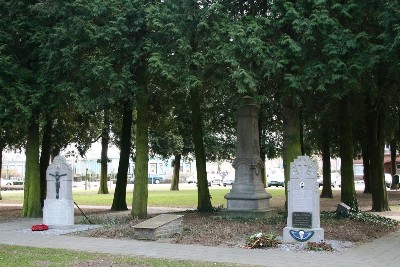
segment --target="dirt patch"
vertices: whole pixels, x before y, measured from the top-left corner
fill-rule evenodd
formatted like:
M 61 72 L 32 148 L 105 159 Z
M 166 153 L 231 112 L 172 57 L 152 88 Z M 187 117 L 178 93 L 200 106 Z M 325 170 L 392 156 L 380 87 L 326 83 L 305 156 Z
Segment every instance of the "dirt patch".
M 243 246 L 247 237 L 257 233 L 272 233 L 279 237 L 282 235 L 282 230 L 286 225 L 283 214 L 278 215 L 270 219 L 229 219 L 220 216 L 216 213 L 183 212 L 184 217 L 183 222 L 183 233 L 167 239 L 162 239 L 155 242 L 163 242 L 183 244 L 192 244 L 221 247 L 236 247 Z M 382 227 L 382 225 L 366 223 L 362 221 L 356 221 L 349 218 L 333 218 L 321 215 L 321 227 L 325 230 L 325 240 L 333 240 L 346 242 L 359 243 L 367 242 L 385 235 L 399 228 Z M 143 220 L 133 219 L 128 215 L 125 216 L 126 222 L 121 222 L 112 225 L 105 223 L 103 228 L 93 230 L 79 234 L 84 236 L 124 239 L 131 239 L 134 233 L 133 226 Z
M 0 223 L 3 222 L 11 221 L 21 217 L 22 212 L 22 208 L 21 207 L 5 206 L 0 206 L 0 215 L 1 213 L 0 219 Z
M 278 236 L 282 236 L 282 229 L 287 225 L 283 215 L 284 197 L 275 197 L 271 203 L 272 207 L 281 212 L 280 214 L 271 219 L 235 220 L 222 217 L 217 213 L 201 213 L 190 211 L 179 213 L 184 215 L 183 224 L 183 233 L 172 238 L 159 240 L 156 242 L 166 242 L 184 244 L 199 244 L 209 246 L 235 247 L 243 245 L 247 237 L 253 234 L 261 232 L 266 233 L 273 233 Z M 347 218 L 335 219 L 321 214 L 321 226 L 325 232 L 325 239 L 330 240 L 337 240 L 347 242 L 367 242 L 373 239 L 378 238 L 396 230 L 398 228 L 382 227 L 381 225 L 368 223 Z M 97 219 L 97 223 L 105 225 L 103 228 L 84 233 L 86 236 L 99 237 L 130 239 L 133 235 L 133 226 L 144 220 L 132 219 L 128 211 L 113 218 L 113 213 L 102 214 L 103 217 Z M 389 196 L 390 203 L 394 211 L 379 213 L 377 215 L 393 216 L 400 212 L 400 192 L 390 191 Z M 334 199 L 321 199 L 321 211 L 335 211 L 337 206 L 340 202 L 340 192 L 335 192 Z M 358 192 L 359 209 L 363 211 L 367 211 L 371 209 L 371 195 Z

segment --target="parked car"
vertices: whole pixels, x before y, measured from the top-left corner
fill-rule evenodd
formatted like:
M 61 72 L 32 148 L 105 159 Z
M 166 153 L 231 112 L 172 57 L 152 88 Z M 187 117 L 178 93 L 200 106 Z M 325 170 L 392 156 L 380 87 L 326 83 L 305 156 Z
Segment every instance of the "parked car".
M 211 185 L 216 184 L 221 185 L 222 183 L 222 177 L 218 174 L 207 174 L 207 178 L 208 186 L 213 186 Z M 186 178 L 186 182 L 189 184 L 197 184 L 197 176 L 195 175 L 193 175 Z
M 127 181 L 129 184 L 133 184 L 134 182 L 134 175 L 129 173 L 128 173 L 127 177 Z
M 196 175 L 192 175 L 186 178 L 186 182 L 189 184 L 194 184 L 196 183 L 197 185 L 197 179 Z
M 163 178 L 163 177 L 157 175 L 153 175 L 151 173 L 148 177 L 148 183 L 151 184 L 158 184 L 162 183 L 164 179 Z
M 341 187 L 341 177 L 340 173 L 336 172 L 331 172 L 331 187 L 335 188 L 336 186 Z M 323 178 L 324 177 L 320 176 L 317 181 L 318 181 L 319 185 L 319 187 L 323 186 Z
M 159 184 L 163 182 L 164 181 L 163 177 L 159 176 L 160 175 L 149 174 L 148 177 L 148 184 Z M 129 176 L 128 174 L 128 183 L 134 184 L 135 177 L 133 175 Z
M 282 186 L 280 187 L 284 187 L 284 182 L 282 181 L 271 181 L 269 182 L 268 183 L 268 187 L 272 187 L 273 186 L 278 187 Z
M 267 182 L 268 187 L 273 187 L 271 186 L 280 187 L 284 187 L 284 174 L 283 170 L 278 168 L 274 168 L 269 171 L 267 175 L 267 179 L 268 183 Z
M 384 173 L 385 183 L 386 187 L 389 188 L 391 187 L 392 181 L 392 175 L 388 173 Z
M 235 177 L 235 171 L 233 171 L 229 173 L 222 179 L 223 186 L 225 187 L 227 185 L 232 185 L 234 183 Z
M 1 182 L 1 186 L 6 186 L 13 185 L 13 181 L 7 179 L 3 179 L 2 177 Z
M 208 185 L 211 186 L 214 184 L 217 185 L 221 186 L 222 184 L 222 176 L 218 174 L 214 173 L 210 173 L 212 174 L 207 174 Z

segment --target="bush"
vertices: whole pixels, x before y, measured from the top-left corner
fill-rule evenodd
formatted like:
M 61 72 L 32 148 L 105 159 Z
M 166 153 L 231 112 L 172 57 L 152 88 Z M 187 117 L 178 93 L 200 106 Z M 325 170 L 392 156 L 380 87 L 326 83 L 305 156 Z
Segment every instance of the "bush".
M 321 218 L 338 220 L 339 219 L 347 219 L 361 222 L 367 224 L 379 226 L 389 229 L 396 227 L 399 223 L 397 220 L 392 219 L 377 215 L 365 212 L 357 211 L 359 212 L 350 212 L 350 213 L 346 215 L 343 214 L 339 214 L 335 212 L 321 212 Z

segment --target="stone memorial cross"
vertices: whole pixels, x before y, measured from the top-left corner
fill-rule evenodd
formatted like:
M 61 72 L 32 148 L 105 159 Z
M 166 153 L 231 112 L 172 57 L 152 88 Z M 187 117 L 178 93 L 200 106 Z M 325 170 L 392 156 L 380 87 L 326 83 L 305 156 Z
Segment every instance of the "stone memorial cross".
M 46 173 L 47 187 L 47 191 L 46 198 L 44 202 L 43 213 L 43 223 L 47 225 L 51 228 L 57 228 L 74 225 L 74 203 L 72 199 L 72 169 L 63 156 L 56 156 L 47 169 Z

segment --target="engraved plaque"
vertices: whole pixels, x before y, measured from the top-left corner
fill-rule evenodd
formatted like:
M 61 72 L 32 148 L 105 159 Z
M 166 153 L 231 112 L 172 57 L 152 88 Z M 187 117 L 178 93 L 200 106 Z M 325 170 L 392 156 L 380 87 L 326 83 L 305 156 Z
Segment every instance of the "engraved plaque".
M 293 227 L 300 228 L 311 228 L 312 226 L 312 213 L 308 212 L 294 212 L 293 211 L 292 216 Z

